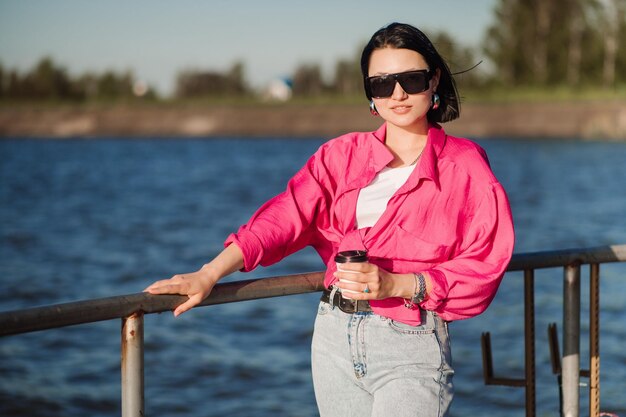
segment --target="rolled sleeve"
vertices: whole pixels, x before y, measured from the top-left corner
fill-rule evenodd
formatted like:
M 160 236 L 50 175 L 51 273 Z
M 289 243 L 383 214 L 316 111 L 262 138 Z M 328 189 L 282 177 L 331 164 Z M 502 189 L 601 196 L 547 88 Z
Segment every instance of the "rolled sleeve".
M 233 233 L 229 235 L 224 243 L 224 247 L 234 244 L 238 246 L 242 251 L 244 262 L 244 267 L 240 270 L 243 272 L 249 272 L 259 265 L 263 257 L 263 247 L 260 240 L 252 233 L 246 230 L 245 226 L 242 226 L 237 233 Z
M 507 196 L 501 185 L 497 183 L 491 185 L 490 190 L 485 193 L 468 222 L 464 235 L 463 244 L 456 256 L 425 271 L 431 276 L 432 288 L 427 299 L 420 305 L 423 309 L 436 311 L 444 320 L 456 320 L 470 318 L 483 312 L 494 298 L 512 255 L 514 243 L 514 233 L 512 217 Z
M 256 211 L 247 223 L 226 239 L 224 245 L 237 244 L 242 251 L 244 259 L 244 267 L 241 271 L 248 272 L 260 265 L 267 266 L 276 263 L 288 255 L 295 252 L 312 243 L 318 231 L 314 226 L 319 215 L 325 208 L 326 193 L 318 177 L 320 169 L 319 151 L 312 156 L 304 167 L 290 179 L 284 192 L 269 200 Z

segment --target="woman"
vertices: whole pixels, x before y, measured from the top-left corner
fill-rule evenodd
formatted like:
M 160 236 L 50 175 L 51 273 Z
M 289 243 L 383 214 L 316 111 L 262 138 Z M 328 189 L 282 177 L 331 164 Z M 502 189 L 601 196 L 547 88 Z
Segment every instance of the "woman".
M 146 290 L 153 294 L 180 293 L 190 298 L 173 312 L 177 316 L 203 301 L 220 278 L 237 270 L 250 271 L 258 265 L 269 265 L 306 246 L 313 246 L 326 264 L 325 291 L 320 302 L 312 344 L 312 367 L 316 398 L 321 416 L 445 416 L 452 398 L 452 371 L 447 322 L 472 317 L 484 311 L 492 300 L 512 254 L 514 235 L 510 210 L 505 192 L 494 176 L 482 148 L 468 140 L 448 136 L 437 123 L 453 120 L 459 115 L 458 93 L 448 67 L 424 34 L 410 25 L 395 23 L 377 31 L 363 50 L 361 65 L 370 111 L 385 121 L 376 132 L 347 134 L 324 143 L 288 184 L 286 191 L 265 203 L 239 231 L 226 239 L 224 251 L 198 271 L 151 284 Z M 335 265 L 335 254 L 349 250 L 367 251 L 368 262 Z

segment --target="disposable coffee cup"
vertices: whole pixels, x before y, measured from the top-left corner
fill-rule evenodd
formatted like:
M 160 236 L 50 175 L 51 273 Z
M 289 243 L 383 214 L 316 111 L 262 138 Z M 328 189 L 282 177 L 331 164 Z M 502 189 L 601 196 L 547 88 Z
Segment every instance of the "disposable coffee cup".
M 334 258 L 338 271 L 349 273 L 358 273 L 351 271 L 340 268 L 343 263 L 360 263 L 368 261 L 367 251 L 361 250 L 352 250 L 348 251 L 343 251 L 338 253 Z M 345 289 L 342 289 L 341 291 L 343 298 L 352 298 L 348 295 L 351 293 L 358 293 L 358 291 L 354 291 Z M 356 283 L 358 282 L 345 279 L 340 279 L 340 282 L 345 283 Z

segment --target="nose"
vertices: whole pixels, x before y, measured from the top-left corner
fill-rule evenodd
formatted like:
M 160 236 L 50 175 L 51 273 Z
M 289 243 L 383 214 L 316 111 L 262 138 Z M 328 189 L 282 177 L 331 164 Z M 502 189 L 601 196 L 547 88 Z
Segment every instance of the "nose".
M 400 100 L 405 99 L 408 95 L 403 89 L 398 81 L 396 81 L 395 84 L 393 92 L 391 98 L 395 99 L 396 100 Z

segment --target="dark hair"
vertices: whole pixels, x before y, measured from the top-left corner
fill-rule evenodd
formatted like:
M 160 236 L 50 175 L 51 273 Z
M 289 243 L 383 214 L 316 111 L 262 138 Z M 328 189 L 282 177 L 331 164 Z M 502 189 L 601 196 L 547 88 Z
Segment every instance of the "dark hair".
M 459 117 L 460 113 L 460 102 L 455 82 L 447 64 L 437 51 L 432 43 L 423 32 L 409 24 L 393 23 L 378 30 L 372 37 L 364 49 L 361 56 L 361 68 L 367 99 L 371 101 L 372 97 L 365 80 L 368 76 L 370 57 L 374 50 L 388 47 L 400 49 L 409 49 L 417 52 L 423 56 L 431 71 L 440 70 L 440 78 L 436 92 L 440 98 L 440 106 L 437 110 L 430 109 L 427 114 L 428 121 L 439 123 L 451 121 Z

